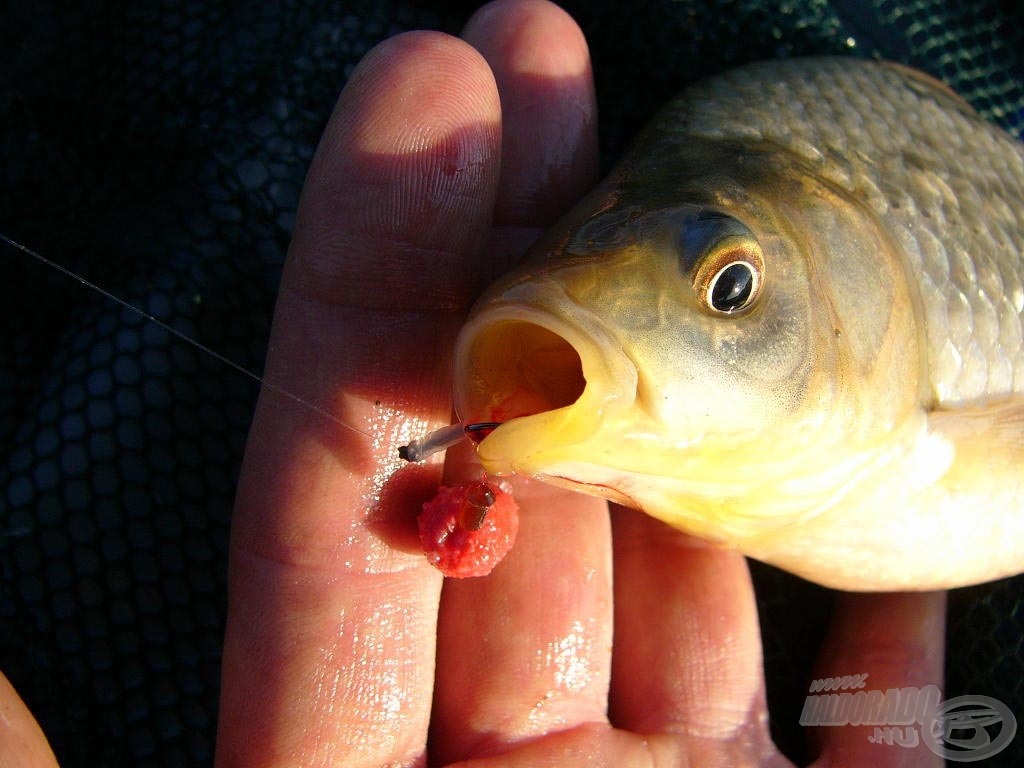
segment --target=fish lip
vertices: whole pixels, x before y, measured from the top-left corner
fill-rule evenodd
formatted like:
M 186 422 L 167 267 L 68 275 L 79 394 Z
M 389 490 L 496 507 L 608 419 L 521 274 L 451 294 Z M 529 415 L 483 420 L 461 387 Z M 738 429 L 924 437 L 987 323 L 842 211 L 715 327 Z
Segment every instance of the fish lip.
M 529 298 L 517 296 L 516 287 L 476 308 L 458 336 L 454 357 L 454 393 L 456 412 L 463 421 L 502 421 L 500 425 L 478 444 L 478 456 L 486 469 L 497 474 L 518 474 L 539 477 L 546 476 L 545 467 L 561 462 L 551 457 L 551 450 L 556 448 L 559 454 L 587 440 L 599 430 L 606 410 L 616 402 L 632 402 L 636 395 L 638 375 L 636 367 L 619 342 L 595 313 L 573 301 L 560 285 L 551 280 L 529 285 Z M 535 326 L 557 336 L 577 354 L 584 388 L 572 402 L 561 403 L 557 407 L 503 420 L 484 413 L 471 390 L 475 375 L 474 348 L 487 332 L 504 324 Z M 563 477 L 561 481 L 581 489 L 589 485 Z M 550 311 L 551 306 L 558 307 L 558 312 Z

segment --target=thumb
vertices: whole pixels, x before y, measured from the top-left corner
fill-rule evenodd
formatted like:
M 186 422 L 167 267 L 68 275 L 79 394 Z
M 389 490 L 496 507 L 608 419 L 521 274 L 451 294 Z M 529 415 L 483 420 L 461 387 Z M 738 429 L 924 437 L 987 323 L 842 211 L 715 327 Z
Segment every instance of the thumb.
M 56 768 L 57 762 L 39 725 L 6 677 L 0 672 L 0 768 Z

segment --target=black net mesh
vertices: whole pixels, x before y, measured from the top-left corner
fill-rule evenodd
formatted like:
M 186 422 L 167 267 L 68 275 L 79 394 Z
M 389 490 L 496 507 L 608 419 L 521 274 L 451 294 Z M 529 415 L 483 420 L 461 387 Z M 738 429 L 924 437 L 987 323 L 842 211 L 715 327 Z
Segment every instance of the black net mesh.
M 257 388 L 249 378 L 106 298 L 3 245 L 0 370 L 0 664 L 41 721 L 64 766 L 203 764 L 212 757 L 225 603 L 226 544 L 233 492 Z M 273 300 L 304 174 L 337 93 L 360 56 L 383 37 L 417 26 L 456 32 L 472 10 L 472 3 L 287 2 L 145 0 L 80 4 L 6 3 L 0 13 L 0 229 L 251 371 L 262 367 Z M 755 0 L 649 2 L 568 4 L 589 37 L 595 62 L 606 163 L 662 100 L 691 80 L 752 59 L 815 53 L 880 56 L 918 66 L 948 81 L 984 114 L 1019 137 L 1024 129 L 1024 22 L 1015 2 L 796 0 L 779 5 Z M 1002 699 L 1024 718 L 1024 580 L 1016 578 L 951 594 L 947 696 L 976 692 Z M 829 592 L 756 565 L 775 734 L 782 747 L 800 756 L 799 716 L 810 662 L 828 618 Z M 987 764 L 1024 764 L 1024 738 Z

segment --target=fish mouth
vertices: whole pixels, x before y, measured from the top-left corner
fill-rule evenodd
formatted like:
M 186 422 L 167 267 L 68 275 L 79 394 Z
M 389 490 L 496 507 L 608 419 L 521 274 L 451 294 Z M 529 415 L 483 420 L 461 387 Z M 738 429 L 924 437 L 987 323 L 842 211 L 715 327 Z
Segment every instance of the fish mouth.
M 466 409 L 463 420 L 478 421 L 477 416 L 486 415 L 486 421 L 499 423 L 571 406 L 582 396 L 586 386 L 581 359 L 576 349 L 561 336 L 540 324 L 521 320 L 506 320 L 488 324 L 473 338 L 469 353 L 471 357 L 469 376 L 462 380 L 470 383 L 462 403 Z
M 632 402 L 636 395 L 637 369 L 612 334 L 586 309 L 573 304 L 565 316 L 536 305 L 496 300 L 474 312 L 458 337 L 455 353 L 455 406 L 462 423 L 499 423 L 478 443 L 477 454 L 486 471 L 498 474 L 521 474 L 575 487 L 604 485 L 596 466 L 589 471 L 583 468 L 590 462 L 593 445 L 609 415 L 619 403 Z M 566 296 L 559 291 L 557 307 L 566 307 Z M 607 490 L 589 492 L 608 497 Z

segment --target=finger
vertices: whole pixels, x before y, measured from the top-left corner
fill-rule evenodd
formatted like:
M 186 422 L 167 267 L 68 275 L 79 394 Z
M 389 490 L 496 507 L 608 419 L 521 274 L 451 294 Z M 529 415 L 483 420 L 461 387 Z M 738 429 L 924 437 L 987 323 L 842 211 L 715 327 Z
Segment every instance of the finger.
M 40 727 L 13 687 L 4 675 L 0 672 L 0 768 L 56 768 L 57 762 Z
M 467 24 L 462 36 L 480 51 L 492 66 L 500 93 L 505 124 L 502 139 L 501 185 L 495 208 L 495 233 L 490 251 L 507 268 L 538 235 L 580 199 L 596 183 L 598 166 L 597 113 L 590 59 L 586 41 L 573 20 L 563 10 L 545 0 L 498 0 L 479 9 Z
M 487 578 L 446 581 L 442 600 L 438 639 L 438 668 L 433 733 L 436 758 L 443 762 L 504 752 L 509 747 L 555 730 L 567 730 L 584 723 L 605 721 L 612 621 L 610 560 L 607 515 L 601 504 L 567 491 L 553 491 L 533 481 L 516 482 L 514 494 L 521 508 L 520 527 L 515 548 Z
M 605 502 L 533 483 L 519 483 L 514 494 L 521 510 L 520 530 L 513 552 L 488 578 L 446 582 L 439 628 L 434 727 L 436 758 L 446 761 L 504 751 L 505 746 L 550 731 L 605 718 L 611 636 L 610 542 Z M 592 184 L 596 174 L 593 94 L 587 49 L 580 30 L 564 12 L 547 2 L 496 2 L 480 10 L 468 24 L 464 35 L 485 54 L 494 72 L 503 104 L 503 163 L 496 217 L 507 257 L 516 250 L 516 234 L 531 238 Z M 478 472 L 460 451 L 451 451 L 445 474 L 451 479 L 469 480 Z
M 885 714 L 884 694 L 891 689 L 896 692 L 888 696 L 894 703 L 908 704 L 911 697 L 921 702 L 929 685 L 935 698 L 943 683 L 946 592 L 924 593 L 858 594 L 839 593 L 833 620 L 815 671 L 815 679 L 855 677 L 847 690 L 809 692 L 801 718 L 804 724 L 819 723 L 808 728 L 808 735 L 825 765 L 912 766 L 940 766 L 944 763 L 924 742 L 929 722 L 897 725 L 898 718 Z M 869 701 L 862 692 L 879 691 L 876 697 L 883 700 L 875 719 L 892 721 L 878 726 L 882 734 L 875 734 L 876 725 L 853 725 L 842 722 L 867 716 L 859 712 L 853 696 Z M 842 695 L 850 700 L 845 715 L 838 710 L 829 710 L 826 699 L 833 697 L 838 707 Z M 909 747 L 886 742 L 885 730 L 896 726 L 889 734 L 917 745 Z
M 398 443 L 448 420 L 450 410 L 449 353 L 459 320 L 478 283 L 477 250 L 489 227 L 498 175 L 500 108 L 491 72 L 475 49 L 441 34 L 406 34 L 381 44 L 360 63 L 343 92 L 309 171 L 276 311 L 266 375 L 277 384 L 339 414 L 356 429 L 344 428 L 267 389 L 262 393 L 247 447 L 233 525 L 228 623 L 223 664 L 218 763 L 223 766 L 407 764 L 422 759 L 428 725 L 437 604 L 441 580 L 419 551 L 412 517 L 439 480 L 438 467 L 394 473 Z
M 614 506 L 612 515 L 614 542 L 616 636 L 609 712 L 615 725 L 640 732 L 673 732 L 687 735 L 710 755 L 737 744 L 753 745 L 767 754 L 773 750 L 767 730 L 760 636 L 754 595 L 745 559 L 737 552 L 717 548 L 676 531 L 636 511 Z

